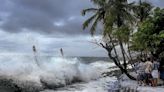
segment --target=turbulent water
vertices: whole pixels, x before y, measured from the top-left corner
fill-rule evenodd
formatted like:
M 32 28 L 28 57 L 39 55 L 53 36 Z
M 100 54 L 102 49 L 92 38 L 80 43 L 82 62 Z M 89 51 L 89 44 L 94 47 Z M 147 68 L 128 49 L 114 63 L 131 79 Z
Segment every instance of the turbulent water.
M 15 56 L 11 55 L 1 55 L 0 58 L 0 73 L 1 83 L 3 79 L 8 80 L 12 80 L 11 83 L 18 86 L 19 88 L 29 90 L 32 92 L 38 92 L 38 89 L 39 90 L 43 90 L 40 92 L 87 92 L 91 91 L 92 92 L 108 92 L 108 91 L 112 86 L 116 79 L 115 77 L 107 77 L 103 78 L 102 75 L 103 72 L 112 71 L 108 68 L 114 66 L 114 64 L 105 60 L 108 60 L 105 58 L 89 58 L 71 57 L 67 58 L 55 57 L 45 56 L 37 57 L 37 61 L 34 60 L 36 59 L 32 56 L 19 55 Z M 2 85 L 0 87 L 0 92 L 4 92 L 1 90 L 5 90 L 4 87 L 6 86 Z M 7 92 L 13 92 L 11 87 L 11 89 Z M 33 91 L 33 90 L 37 90 L 37 91 Z

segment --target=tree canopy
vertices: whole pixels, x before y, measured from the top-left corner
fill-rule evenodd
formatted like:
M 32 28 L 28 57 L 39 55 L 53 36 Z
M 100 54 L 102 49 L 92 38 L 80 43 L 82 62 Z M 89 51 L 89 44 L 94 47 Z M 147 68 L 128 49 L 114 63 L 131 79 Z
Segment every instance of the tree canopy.
M 133 41 L 132 45 L 132 49 L 136 51 L 147 51 L 154 52 L 158 49 L 158 45 L 159 45 L 162 39 L 164 39 L 164 9 L 157 8 L 153 10 L 153 14 L 139 25 L 138 27 L 138 31 L 135 33 L 134 34 L 132 40 Z
M 103 43 L 99 43 L 103 48 L 107 50 L 109 58 L 111 58 L 114 62 L 120 69 L 122 72 L 126 74 L 129 78 L 134 79 L 128 72 L 127 69 L 127 61 L 128 61 L 133 58 L 128 58 L 132 56 L 131 55 L 130 51 L 140 52 L 146 54 L 146 55 L 152 53 L 153 55 L 157 55 L 161 53 L 164 49 L 162 50 L 158 50 L 164 47 L 162 44 L 164 43 L 164 9 L 156 8 L 154 9 L 152 5 L 146 1 L 142 2 L 141 0 L 137 3 L 134 2 L 130 3 L 126 0 L 91 0 L 95 6 L 95 7 L 90 8 L 82 10 L 82 15 L 86 15 L 87 13 L 91 12 L 93 15 L 85 21 L 83 25 L 83 29 L 86 29 L 87 27 L 91 27 L 90 28 L 91 35 L 94 35 L 95 31 L 100 22 L 103 26 L 102 34 L 104 39 L 106 39 Z M 121 51 L 122 59 L 118 57 L 118 53 L 115 46 L 119 46 Z M 128 54 L 125 50 L 127 44 L 128 46 Z M 114 50 L 114 54 L 113 56 L 111 52 Z M 123 64 L 120 63 L 123 59 Z

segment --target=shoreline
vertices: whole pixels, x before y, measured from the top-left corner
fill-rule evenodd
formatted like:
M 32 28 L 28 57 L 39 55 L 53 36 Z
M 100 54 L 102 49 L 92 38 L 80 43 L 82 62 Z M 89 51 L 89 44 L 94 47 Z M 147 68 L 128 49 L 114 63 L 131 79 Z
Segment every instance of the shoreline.
M 39 92 L 47 89 L 54 90 L 60 89 L 65 87 L 77 84 L 77 83 L 80 84 L 84 83 L 84 84 L 88 82 L 84 82 L 77 80 L 72 81 L 71 83 L 66 85 L 62 85 L 46 84 L 48 82 L 45 82 L 45 85 L 42 80 L 41 84 L 38 84 L 34 82 L 30 81 L 20 81 L 15 79 L 15 78 L 7 76 L 0 76 L 0 92 Z M 118 80 L 118 76 L 120 76 L 120 71 L 118 70 L 114 70 L 107 73 L 110 75 L 103 76 L 95 80 L 91 80 L 90 82 L 100 80 L 102 79 L 116 77 Z
M 132 80 L 128 78 L 125 74 L 122 74 L 119 79 L 118 81 L 119 81 L 120 88 L 120 92 L 163 92 L 160 90 L 164 90 L 164 85 L 155 87 L 150 86 L 146 85 L 148 86 L 139 86 L 137 82 L 137 81 Z M 136 73 L 132 72 L 131 73 L 132 75 L 136 77 Z M 163 83 L 164 82 L 160 80 L 159 83 Z
M 64 90 L 65 89 L 66 91 L 70 90 L 69 88 L 75 87 L 75 88 L 72 89 L 76 89 L 76 87 L 77 86 L 78 88 L 78 85 L 82 85 L 87 87 L 87 85 L 93 83 L 93 84 L 91 85 L 96 86 L 94 83 L 98 83 L 98 85 L 100 80 L 101 82 L 101 79 L 103 83 L 103 81 L 105 82 L 101 85 L 99 86 L 104 86 L 102 85 L 107 86 L 108 84 L 108 82 L 109 82 L 113 79 L 110 79 L 113 77 L 105 77 L 95 80 L 93 80 L 89 82 L 77 82 L 70 85 L 57 87 L 53 88 L 45 88 L 44 86 L 40 86 L 40 87 L 32 85 L 32 83 L 28 83 L 31 85 L 26 85 L 27 81 L 25 84 L 23 83 L 19 85 L 13 82 L 13 80 L 9 79 L 2 79 L 1 77 L 0 82 L 1 82 L 0 87 L 0 92 L 50 92 L 45 90 L 50 90 L 54 91 L 54 92 L 62 90 L 60 89 Z M 109 86 L 105 89 L 108 89 L 112 86 Z M 110 80 L 110 81 L 107 81 L 107 79 Z M 81 89 L 80 87 L 77 89 Z M 105 85 L 103 84 L 105 83 L 106 83 Z M 3 83 L 4 85 L 1 84 Z M 116 84 L 111 84 L 114 85 Z M 115 83 L 114 81 L 113 83 Z M 114 86 L 113 88 L 115 88 Z

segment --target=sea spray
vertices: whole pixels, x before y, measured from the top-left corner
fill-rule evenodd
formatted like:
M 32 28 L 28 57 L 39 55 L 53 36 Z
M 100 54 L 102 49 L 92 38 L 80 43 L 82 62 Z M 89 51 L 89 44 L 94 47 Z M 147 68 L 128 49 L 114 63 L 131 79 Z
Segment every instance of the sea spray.
M 85 64 L 80 61 L 76 58 L 68 58 L 54 57 L 40 56 L 40 61 L 41 67 L 39 68 L 35 63 L 32 55 L 15 55 L 17 56 L 9 55 L 1 55 L 0 58 L 0 64 L 1 62 L 0 69 L 0 75 L 10 79 L 14 80 L 14 83 L 18 84 L 19 88 L 20 86 L 21 88 L 23 83 L 25 89 L 26 86 L 28 82 L 28 88 L 30 84 L 31 85 L 38 85 L 34 87 L 39 87 L 39 89 L 42 85 L 43 89 L 46 86 L 52 88 L 54 88 L 64 86 L 68 84 L 70 84 L 74 81 L 78 80 L 87 82 L 91 80 L 96 79 L 100 77 L 102 72 L 98 64 L 102 64 L 101 63 L 97 63 Z M 103 68 L 106 69 L 106 67 Z M 108 64 L 107 62 L 106 65 Z
M 32 50 L 33 48 L 34 59 L 35 63 L 39 66 L 37 67 L 40 67 L 38 59 L 37 51 L 35 45 L 33 45 Z

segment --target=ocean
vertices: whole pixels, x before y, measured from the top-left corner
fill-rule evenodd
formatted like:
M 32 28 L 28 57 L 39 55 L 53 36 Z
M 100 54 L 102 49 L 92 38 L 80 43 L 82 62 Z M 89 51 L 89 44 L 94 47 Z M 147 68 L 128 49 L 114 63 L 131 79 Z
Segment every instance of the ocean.
M 37 57 L 25 55 L 1 55 L 0 58 L 0 92 L 110 92 L 111 89 L 114 89 L 115 82 L 117 82 L 117 78 L 113 76 L 111 77 L 104 77 L 103 78 L 102 73 L 111 71 L 110 67 L 116 66 L 111 62 L 111 60 L 106 57 L 66 57 L 44 56 L 37 56 Z M 21 90 L 22 91 L 17 91 L 17 90 Z

